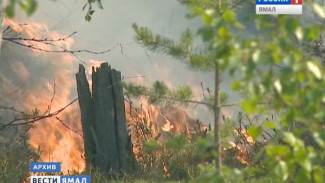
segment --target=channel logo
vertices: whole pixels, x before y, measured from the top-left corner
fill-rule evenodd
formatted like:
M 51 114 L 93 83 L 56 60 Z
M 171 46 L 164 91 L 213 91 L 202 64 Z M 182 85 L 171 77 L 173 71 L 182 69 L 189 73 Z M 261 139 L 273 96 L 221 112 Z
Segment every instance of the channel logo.
M 31 176 L 30 183 L 91 183 L 89 175 L 71 175 L 69 176 Z
M 256 0 L 256 14 L 302 14 L 302 0 Z

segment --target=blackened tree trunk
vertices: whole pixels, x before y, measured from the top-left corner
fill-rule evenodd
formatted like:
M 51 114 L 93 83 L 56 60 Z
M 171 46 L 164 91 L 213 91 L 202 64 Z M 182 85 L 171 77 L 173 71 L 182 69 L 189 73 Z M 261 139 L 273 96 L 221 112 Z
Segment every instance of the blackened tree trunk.
M 92 132 L 94 128 L 94 113 L 93 111 L 91 95 L 88 82 L 86 78 L 85 72 L 85 68 L 83 66 L 79 66 L 79 71 L 76 75 L 77 81 L 77 87 L 79 104 L 81 112 L 81 119 L 83 132 L 84 144 L 86 160 L 86 167 L 88 167 L 92 163 L 93 155 L 96 154 L 96 150 L 95 141 L 97 141 Z
M 81 117 L 83 129 L 85 150 L 87 166 L 92 165 L 100 169 L 104 172 L 112 171 L 117 172 L 121 171 L 126 172 L 135 167 L 135 162 L 127 130 L 125 111 L 123 90 L 121 80 L 121 73 L 111 68 L 107 63 L 103 63 L 99 68 L 92 68 L 92 92 L 90 92 L 89 85 L 85 74 L 85 70 L 83 66 L 79 64 L 79 71 L 76 75 L 79 101 L 81 112 Z

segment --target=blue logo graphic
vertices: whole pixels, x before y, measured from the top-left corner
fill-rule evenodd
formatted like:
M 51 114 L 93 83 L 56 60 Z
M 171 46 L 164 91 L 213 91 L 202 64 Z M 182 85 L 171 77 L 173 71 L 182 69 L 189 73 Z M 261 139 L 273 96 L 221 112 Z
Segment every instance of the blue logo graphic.
M 58 162 L 31 162 L 30 165 L 30 172 L 61 172 L 61 164 Z
M 261 5 L 289 5 L 291 4 L 291 0 L 256 0 L 256 5 L 260 4 Z
M 69 183 L 91 183 L 90 176 L 91 175 L 72 175 L 68 176 L 60 176 L 61 178 L 61 183 L 66 183 L 64 182 Z
M 90 175 L 70 175 L 68 176 L 31 176 L 30 183 L 91 183 Z

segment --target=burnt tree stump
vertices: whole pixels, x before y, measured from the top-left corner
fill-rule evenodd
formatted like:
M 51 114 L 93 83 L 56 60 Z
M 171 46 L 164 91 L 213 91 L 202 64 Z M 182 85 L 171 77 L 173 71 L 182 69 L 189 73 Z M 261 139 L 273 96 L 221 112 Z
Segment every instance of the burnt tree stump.
M 79 65 L 79 71 L 76 75 L 79 104 L 81 112 L 81 117 L 83 132 L 86 161 L 86 167 L 93 166 L 98 168 L 104 172 L 112 171 L 115 172 L 127 172 L 135 168 L 135 161 L 127 129 L 125 111 L 123 90 L 121 80 L 121 73 L 110 67 L 107 63 L 103 63 L 99 68 L 92 68 L 92 92 L 90 92 L 89 84 L 86 77 L 84 66 Z

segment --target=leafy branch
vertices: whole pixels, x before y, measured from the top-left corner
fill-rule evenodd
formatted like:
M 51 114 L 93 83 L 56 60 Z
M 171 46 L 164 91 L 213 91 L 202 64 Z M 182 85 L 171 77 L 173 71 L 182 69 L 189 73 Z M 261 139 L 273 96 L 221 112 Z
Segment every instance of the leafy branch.
M 101 0 L 87 0 L 87 3 L 83 6 L 82 10 L 85 10 L 87 7 L 87 12 L 85 18 L 85 20 L 89 22 L 90 20 L 91 22 L 92 15 L 93 15 L 95 11 L 93 7 L 93 4 L 96 3 L 98 8 L 103 9 L 103 6 Z
M 175 90 L 171 90 L 166 86 L 164 82 L 160 81 L 156 81 L 151 88 L 146 87 L 141 85 L 136 85 L 131 83 L 127 83 L 123 82 L 123 87 L 125 91 L 124 91 L 127 96 L 131 96 L 136 98 L 141 97 L 146 97 L 150 103 L 153 103 L 163 105 L 186 105 L 190 104 L 195 105 L 203 105 L 209 108 L 209 109 L 213 109 L 214 105 L 213 103 L 214 99 L 214 96 L 205 97 L 201 100 L 195 100 L 194 97 L 193 92 L 190 87 L 181 85 Z M 221 93 L 221 102 L 223 106 L 227 106 L 228 97 L 225 93 Z M 206 91 L 209 91 L 208 87 Z
M 186 29 L 182 34 L 179 40 L 177 41 L 164 37 L 160 35 L 154 35 L 150 29 L 146 27 L 140 27 L 136 24 L 133 24 L 133 28 L 136 33 L 136 38 L 139 43 L 151 51 L 158 52 L 169 55 L 178 60 L 184 61 L 187 64 L 192 68 L 202 70 L 211 70 L 214 66 L 215 62 L 213 58 L 213 53 L 209 51 L 209 48 L 201 47 L 194 45 L 194 41 L 193 34 L 190 29 Z

